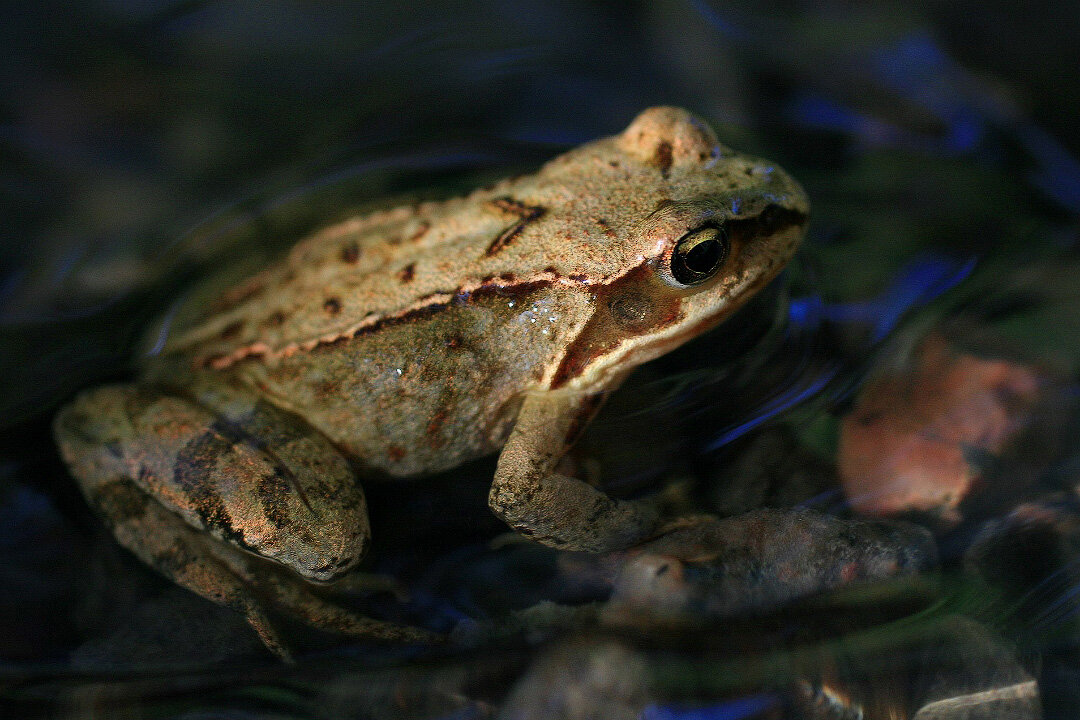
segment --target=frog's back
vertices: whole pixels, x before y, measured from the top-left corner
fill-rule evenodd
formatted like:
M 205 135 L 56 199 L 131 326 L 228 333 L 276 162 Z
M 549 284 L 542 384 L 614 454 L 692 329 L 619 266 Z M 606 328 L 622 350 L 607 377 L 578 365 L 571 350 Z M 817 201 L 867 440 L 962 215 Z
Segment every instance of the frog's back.
M 161 352 L 162 356 L 186 356 L 194 367 L 221 369 L 251 357 L 284 356 L 353 335 L 388 318 L 445 300 L 479 283 L 458 267 L 460 259 L 498 229 L 499 217 L 470 218 L 471 198 L 454 198 L 440 202 L 427 202 L 356 217 L 321 230 L 297 244 L 282 260 L 223 292 L 195 314 L 182 311 Z
M 247 357 L 286 354 L 344 337 L 387 319 L 473 292 L 542 282 L 582 286 L 603 284 L 630 271 L 652 252 L 657 240 L 640 233 L 642 222 L 659 208 L 685 198 L 713 195 L 752 182 L 759 162 L 716 145 L 715 137 L 687 112 L 674 109 L 647 111 L 624 134 L 591 142 L 555 158 L 533 174 L 511 178 L 461 197 L 392 209 L 344 221 L 301 241 L 284 260 L 223 294 L 199 316 L 174 329 L 165 347 L 164 354 L 183 354 L 209 367 L 224 367 Z M 679 136 L 638 138 L 642 117 L 648 121 L 666 113 Z M 694 162 L 673 162 L 672 157 L 695 152 Z

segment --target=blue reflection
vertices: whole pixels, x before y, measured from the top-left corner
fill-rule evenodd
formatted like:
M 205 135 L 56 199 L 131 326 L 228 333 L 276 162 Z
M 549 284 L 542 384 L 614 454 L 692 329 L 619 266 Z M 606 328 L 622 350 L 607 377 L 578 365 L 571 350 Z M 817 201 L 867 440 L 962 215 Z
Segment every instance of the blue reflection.
M 834 101 L 816 94 L 802 94 L 791 103 L 790 112 L 795 122 L 812 128 L 834 131 L 854 136 L 871 144 L 895 145 L 902 144 L 911 144 L 910 138 L 905 140 L 907 134 L 899 128 L 883 121 L 857 112 Z
M 947 149 L 957 153 L 967 152 L 975 149 L 985 134 L 983 123 L 977 118 L 966 112 L 960 112 L 955 115 L 949 129 L 945 142 Z
M 932 113 L 945 129 L 939 134 L 903 128 L 813 92 L 800 94 L 789 102 L 789 112 L 794 121 L 807 127 L 840 132 L 871 145 L 881 145 L 944 155 L 981 154 L 984 159 L 995 160 L 1002 155 L 1000 147 L 989 146 L 988 129 L 996 128 L 1018 142 L 1033 166 L 1028 177 L 1033 186 L 1059 205 L 1072 213 L 1080 213 L 1080 162 L 1059 142 L 1040 127 L 1022 117 L 1021 113 L 986 90 L 974 76 L 951 58 L 929 34 L 917 31 L 886 47 L 867 53 L 862 65 L 879 85 Z M 697 10 L 724 33 L 730 25 L 722 23 L 717 13 L 702 2 L 695 2 Z
M 745 422 L 724 431 L 705 448 L 709 451 L 716 450 L 776 416 L 817 395 L 839 374 L 839 366 L 830 365 L 814 373 L 804 363 L 792 373 L 774 396 L 755 411 L 754 416 Z
M 892 46 L 873 52 L 869 58 L 869 66 L 880 80 L 907 98 L 944 116 L 964 109 L 968 102 L 961 91 L 968 80 L 958 66 L 953 65 L 950 59 L 931 37 L 924 33 L 919 32 L 902 39 Z
M 1035 165 L 1030 177 L 1033 184 L 1060 205 L 1073 212 L 1080 212 L 1080 163 L 1055 139 L 1035 124 L 1022 119 L 1017 112 L 986 93 L 966 70 L 952 61 L 933 39 L 924 33 L 917 33 L 906 38 L 891 48 L 875 52 L 871 65 L 880 79 L 902 95 L 934 112 L 949 128 L 942 144 L 943 150 L 959 153 L 975 150 L 984 137 L 986 125 L 992 124 L 1008 131 L 1019 141 Z
M 872 340 L 876 342 L 885 338 L 895 327 L 905 313 L 914 308 L 929 303 L 967 278 L 976 266 L 975 258 L 962 261 L 927 254 L 909 262 L 878 297 L 858 302 L 826 304 L 818 294 L 792 300 L 788 309 L 789 338 L 813 338 L 821 323 L 827 321 L 837 323 L 862 323 L 870 326 Z M 756 409 L 749 419 L 722 432 L 707 445 L 706 450 L 716 450 L 777 416 L 818 395 L 840 376 L 841 366 L 834 362 L 815 367 L 812 353 L 804 352 L 801 360 L 791 371 L 769 399 Z
M 878 298 L 847 303 L 825 304 L 818 295 L 792 300 L 789 311 L 789 320 L 801 328 L 823 320 L 839 323 L 865 323 L 873 326 L 872 339 L 879 342 L 892 330 L 908 310 L 932 301 L 967 278 L 976 266 L 976 258 L 961 261 L 935 256 L 923 256 L 907 264 Z
M 751 40 L 752 34 L 737 24 L 732 22 L 717 10 L 701 0 L 692 0 L 691 4 L 700 15 L 716 30 L 731 40 Z
M 715 705 L 697 708 L 689 708 L 667 705 L 648 705 L 641 714 L 639 720 L 740 720 L 751 718 L 775 707 L 780 704 L 780 697 L 769 692 L 745 697 Z
M 50 547 L 41 542 L 42 537 L 47 534 L 56 522 L 56 512 L 48 497 L 21 486 L 16 486 L 7 495 L 4 503 L 0 504 L 0 548 L 7 550 L 19 549 L 33 551 Z M 0 465 L 0 476 L 6 477 L 16 472 L 15 463 L 5 462 Z
M 971 79 L 962 68 L 954 64 L 933 39 L 924 33 L 917 33 L 901 40 L 894 46 L 874 53 L 870 65 L 879 79 L 908 99 L 934 112 L 947 127 L 939 149 L 953 153 L 966 153 L 976 149 L 985 136 L 987 116 L 1001 114 L 990 98 L 980 95 Z
M 1045 594 L 1051 594 L 1054 598 L 1047 606 L 1036 613 L 1032 626 L 1038 632 L 1049 633 L 1059 629 L 1080 614 L 1080 586 L 1066 584 L 1080 563 L 1072 561 L 1043 580 L 1024 596 L 1027 601 Z M 1064 582 L 1067 586 L 1064 591 L 1058 590 Z
M 1055 201 L 1074 213 L 1080 213 L 1080 163 L 1055 139 L 1042 129 L 1032 124 L 1025 124 L 1017 129 L 1017 134 L 1024 146 L 1036 161 L 1036 167 L 1030 174 L 1031 182 Z

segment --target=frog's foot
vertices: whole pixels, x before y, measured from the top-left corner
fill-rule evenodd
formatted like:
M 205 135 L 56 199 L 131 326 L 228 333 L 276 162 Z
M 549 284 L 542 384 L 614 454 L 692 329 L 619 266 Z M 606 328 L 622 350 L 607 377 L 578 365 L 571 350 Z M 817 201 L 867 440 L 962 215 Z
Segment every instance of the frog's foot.
M 323 599 L 312 592 L 298 579 L 284 577 L 278 573 L 263 573 L 257 580 L 261 593 L 270 598 L 274 604 L 312 626 L 329 632 L 361 638 L 400 643 L 433 644 L 443 642 L 446 636 L 421 628 L 367 617 Z
M 524 536 L 554 548 L 598 553 L 623 549 L 653 536 L 661 517 L 660 509 L 655 502 L 644 500 L 631 501 L 614 499 L 583 481 L 558 472 L 558 464 L 582 427 L 599 407 L 603 397 L 567 391 L 550 391 L 528 394 L 520 410 L 513 430 L 500 456 L 488 503 L 494 513 Z

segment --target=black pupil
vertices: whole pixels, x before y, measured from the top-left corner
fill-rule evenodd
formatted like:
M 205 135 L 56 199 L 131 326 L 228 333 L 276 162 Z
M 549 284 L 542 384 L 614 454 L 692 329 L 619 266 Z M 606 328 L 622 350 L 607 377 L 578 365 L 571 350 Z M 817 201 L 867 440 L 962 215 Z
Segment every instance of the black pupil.
M 727 251 L 727 242 L 722 230 L 714 228 L 706 228 L 687 234 L 676 248 L 671 260 L 671 271 L 675 280 L 684 285 L 694 285 L 705 281 L 715 273 L 725 258 Z
M 687 268 L 694 273 L 706 275 L 712 272 L 721 259 L 722 249 L 720 244 L 715 238 L 698 243 L 684 255 L 684 261 Z

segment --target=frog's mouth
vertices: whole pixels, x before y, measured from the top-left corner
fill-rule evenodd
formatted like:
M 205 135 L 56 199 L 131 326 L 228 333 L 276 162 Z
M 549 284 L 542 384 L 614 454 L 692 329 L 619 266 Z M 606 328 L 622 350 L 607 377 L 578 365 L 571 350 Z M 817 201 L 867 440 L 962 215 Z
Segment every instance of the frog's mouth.
M 781 208 L 777 212 L 731 222 L 733 239 L 731 256 L 726 269 L 712 281 L 693 288 L 674 288 L 659 278 L 653 263 L 644 263 L 596 292 L 597 310 L 570 344 L 550 381 L 551 389 L 566 387 L 591 391 L 611 388 L 635 367 L 666 353 L 722 323 L 778 275 L 794 254 L 803 237 L 808 215 L 802 212 Z M 638 324 L 623 322 L 618 316 L 628 297 L 632 304 L 648 307 L 639 314 Z

